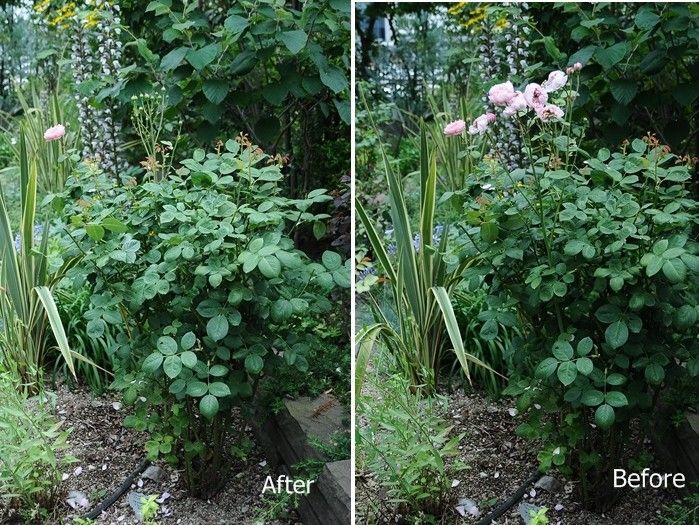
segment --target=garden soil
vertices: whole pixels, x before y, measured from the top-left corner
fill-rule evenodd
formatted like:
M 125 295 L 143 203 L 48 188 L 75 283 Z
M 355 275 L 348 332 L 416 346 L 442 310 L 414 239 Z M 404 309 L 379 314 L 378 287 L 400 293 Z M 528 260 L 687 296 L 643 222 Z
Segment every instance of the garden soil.
M 144 457 L 145 434 L 122 427 L 122 420 L 129 413 L 114 396 L 95 397 L 85 390 L 71 391 L 61 386 L 57 392 L 56 415 L 64 424 L 64 428 L 71 429 L 69 454 L 78 460 L 66 470 L 60 489 L 61 493 L 58 505 L 58 513 L 52 524 L 72 524 L 73 518 L 85 513 L 73 510 L 66 502 L 71 491 L 80 491 L 87 497 L 91 508 L 117 488 L 138 465 Z M 260 449 L 256 445 L 244 462 L 238 461 L 234 464 L 228 483 L 216 497 L 206 501 L 188 497 L 181 472 L 169 465 L 158 463 L 163 476 L 157 481 L 137 477 L 130 490 L 94 521 L 98 524 L 125 525 L 140 523 L 126 499 L 130 491 L 150 496 L 156 494 L 161 502 L 157 522 L 162 525 L 254 525 L 260 513 L 270 508 L 272 496 L 260 496 L 266 476 L 272 474 Z M 282 520 L 264 521 L 265 525 L 292 525 L 298 522 L 294 515 Z M 238 428 L 244 428 L 248 438 L 253 439 L 252 432 L 238 415 L 234 424 Z
M 455 426 L 453 433 L 465 433 L 457 460 L 464 462 L 469 467 L 455 476 L 448 511 L 441 524 L 471 525 L 476 523 L 509 497 L 536 471 L 538 444 L 517 436 L 515 430 L 522 420 L 517 414 L 510 400 L 494 402 L 479 394 L 459 394 L 450 394 L 447 418 Z M 525 523 L 517 511 L 521 502 L 549 508 L 548 515 L 551 525 L 660 525 L 658 510 L 680 496 L 669 491 L 647 489 L 625 492 L 616 506 L 607 514 L 595 514 L 582 509 L 573 494 L 574 485 L 555 472 L 551 474 L 560 485 L 553 493 L 541 488 L 529 487 L 523 499 L 492 524 L 497 525 L 521 525 Z M 373 508 L 381 499 L 381 490 L 370 476 L 357 471 L 357 524 L 378 523 L 367 519 L 367 502 L 371 501 Z M 401 516 L 394 516 L 387 510 L 379 523 L 403 523 Z M 478 512 L 478 516 L 469 515 L 469 511 Z

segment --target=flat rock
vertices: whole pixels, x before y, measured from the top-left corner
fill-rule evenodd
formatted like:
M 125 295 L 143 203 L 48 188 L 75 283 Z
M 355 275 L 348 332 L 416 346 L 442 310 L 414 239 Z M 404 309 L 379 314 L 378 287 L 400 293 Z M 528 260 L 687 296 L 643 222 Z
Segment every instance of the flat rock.
M 132 491 L 127 494 L 127 500 L 134 513 L 139 521 L 143 521 L 143 515 L 141 509 L 143 501 L 146 497 L 144 494 Z
M 521 502 L 518 508 L 518 512 L 524 521 L 525 525 L 529 525 L 532 520 L 532 516 L 538 512 L 541 508 L 539 506 L 524 502 Z
M 68 495 L 66 502 L 69 506 L 75 510 L 86 509 L 90 508 L 90 503 L 86 494 L 81 491 L 71 490 Z
M 539 488 L 553 494 L 559 492 L 562 487 L 561 483 L 552 476 L 544 475 L 536 482 L 535 487 Z
M 149 479 L 156 482 L 160 481 L 164 475 L 164 470 L 160 467 L 156 465 L 149 465 L 140 477 L 144 478 Z
M 472 499 L 468 498 L 461 498 L 458 502 L 458 504 L 455 508 L 458 513 L 463 517 L 469 516 L 476 517 L 480 516 L 480 510 L 478 507 L 477 502 Z

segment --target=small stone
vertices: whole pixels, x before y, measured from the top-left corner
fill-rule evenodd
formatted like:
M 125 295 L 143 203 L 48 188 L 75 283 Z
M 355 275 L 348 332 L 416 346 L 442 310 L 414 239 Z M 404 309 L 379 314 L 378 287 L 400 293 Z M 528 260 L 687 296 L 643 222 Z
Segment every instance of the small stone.
M 74 476 L 78 476 L 83 472 L 83 468 L 81 467 L 77 467 L 74 471 Z
M 74 490 L 69 492 L 66 502 L 69 506 L 75 510 L 84 509 L 88 509 L 90 506 L 89 500 L 84 492 Z
M 146 478 L 151 480 L 157 482 L 161 480 L 164 474 L 164 472 L 162 468 L 156 465 L 151 465 L 142 473 L 142 478 Z
M 460 480 L 454 479 L 452 481 L 451 487 L 453 488 L 457 487 L 460 483 Z
M 477 517 L 480 515 L 480 511 L 475 501 L 471 499 L 467 498 L 463 498 L 459 500 L 458 504 L 454 509 L 463 517 L 470 516 Z
M 144 500 L 146 496 L 144 494 L 132 491 L 127 494 L 127 500 L 134 513 L 139 521 L 143 521 L 143 515 L 141 509 Z
M 532 516 L 536 514 L 540 510 L 539 506 L 524 502 L 521 502 L 518 508 L 518 512 L 524 521 L 525 525 L 529 525 L 532 520 Z
M 118 402 L 114 402 L 113 401 L 112 406 L 115 411 L 119 411 L 122 407 L 123 406 L 122 403 Z
M 543 476 L 536 482 L 535 487 L 542 489 L 550 493 L 556 493 L 560 491 L 562 486 L 560 482 L 551 476 L 545 475 L 547 476 Z

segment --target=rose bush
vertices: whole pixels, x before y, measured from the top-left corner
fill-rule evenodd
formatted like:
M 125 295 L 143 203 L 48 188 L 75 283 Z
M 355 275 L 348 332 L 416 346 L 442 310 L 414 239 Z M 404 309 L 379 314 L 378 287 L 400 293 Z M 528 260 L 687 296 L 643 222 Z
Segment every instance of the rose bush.
M 543 84 L 530 83 L 522 91 L 527 106 L 520 106 L 519 94 L 509 82 L 490 89 L 490 101 L 504 108 L 499 118 L 515 118 L 526 152 L 525 165 L 511 171 L 504 168 L 496 149 L 484 156 L 467 186 L 465 237 L 491 263 L 478 269 L 490 281 L 488 303 L 494 307 L 514 299 L 526 333 L 518 352 L 525 353 L 524 366 L 515 373 L 506 392 L 518 397 L 518 408 L 526 418 L 517 431 L 545 443 L 539 457 L 543 470 L 555 466 L 581 483 L 577 486 L 586 505 L 599 510 L 608 506 L 619 492 L 610 490 L 612 468 L 623 466 L 633 455 L 655 408 L 667 387 L 685 377 L 699 375 L 699 340 L 696 333 L 699 314 L 699 248 L 696 237 L 699 209 L 689 190 L 693 159 L 679 158 L 652 135 L 624 143 L 619 152 L 602 149 L 592 154 L 579 147 L 586 127 L 572 120 L 570 109 L 577 95 L 580 65 L 572 64 L 566 72 L 554 71 Z M 484 130 L 485 141 L 496 142 L 489 129 Z
M 196 495 L 207 497 L 216 491 L 226 471 L 226 439 L 231 433 L 231 408 L 237 404 L 249 409 L 249 401 L 260 379 L 286 367 L 308 370 L 307 353 L 318 343 L 311 327 L 302 322 L 305 315 L 326 312 L 332 307 L 328 297 L 335 287 L 349 287 L 349 272 L 338 253 L 325 251 L 320 262 L 313 262 L 293 245 L 292 234 L 301 224 L 323 221 L 329 216 L 311 212 L 314 205 L 332 199 L 323 189 L 315 190 L 302 199 L 288 199 L 280 193 L 279 183 L 284 179 L 279 166 L 257 148 L 244 140 L 226 142 L 224 149 L 209 154 L 197 149 L 176 173 L 160 181 L 137 184 L 131 180 L 117 182 L 89 168 L 68 180 L 65 194 L 48 199 L 69 218 L 67 254 L 81 255 L 81 263 L 70 275 L 75 287 L 91 286 L 91 307 L 86 313 L 89 336 L 100 337 L 108 325 L 116 325 L 120 332 L 114 352 L 121 359 L 114 386 L 122 391 L 126 402 L 136 406 L 124 424 L 150 433 L 146 448 L 150 460 L 161 456 L 172 462 L 183 460 L 189 489 Z

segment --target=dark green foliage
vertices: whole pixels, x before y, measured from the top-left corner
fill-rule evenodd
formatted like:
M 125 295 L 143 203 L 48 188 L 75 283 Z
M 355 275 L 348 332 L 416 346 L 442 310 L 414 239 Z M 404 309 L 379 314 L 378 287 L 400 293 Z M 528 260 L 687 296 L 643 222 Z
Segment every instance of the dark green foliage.
M 328 186 L 349 169 L 349 82 L 349 0 L 314 0 L 307 2 L 242 1 L 233 3 L 212 1 L 183 3 L 170 0 L 157 0 L 145 5 L 139 2 L 121 2 L 122 14 L 137 38 L 132 48 L 139 64 L 125 69 L 115 96 L 125 99 L 156 84 L 165 86 L 168 94 L 169 116 L 183 120 L 185 140 L 191 143 L 208 143 L 242 130 L 271 154 L 290 156 L 290 186 L 295 195 L 322 184 Z
M 552 59 L 561 68 L 578 61 L 585 66 L 581 73 L 584 82 L 575 106 L 578 114 L 589 117 L 593 136 L 607 144 L 617 146 L 622 140 L 644 135 L 649 131 L 656 134 L 677 153 L 696 155 L 699 150 L 696 135 L 699 125 L 696 115 L 696 98 L 699 93 L 699 70 L 696 65 L 699 54 L 699 10 L 697 4 L 669 3 L 570 3 L 555 8 L 533 3 L 536 26 L 546 37 L 541 42 L 541 56 L 547 63 Z

